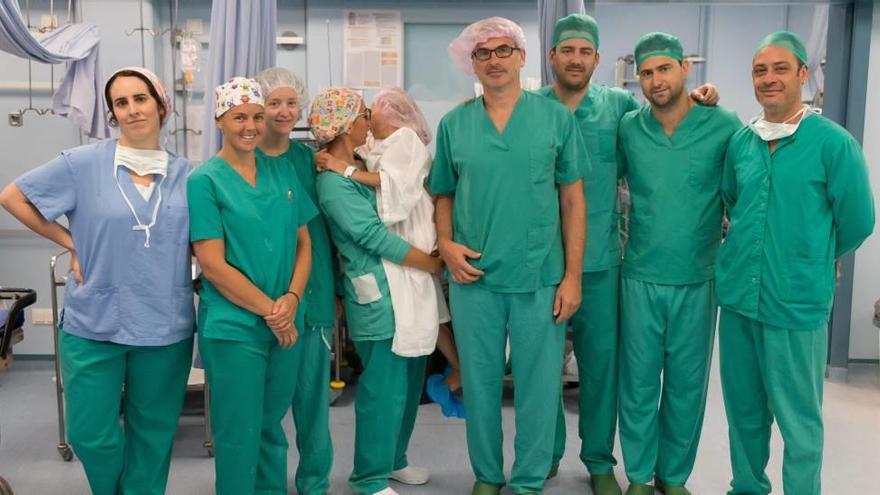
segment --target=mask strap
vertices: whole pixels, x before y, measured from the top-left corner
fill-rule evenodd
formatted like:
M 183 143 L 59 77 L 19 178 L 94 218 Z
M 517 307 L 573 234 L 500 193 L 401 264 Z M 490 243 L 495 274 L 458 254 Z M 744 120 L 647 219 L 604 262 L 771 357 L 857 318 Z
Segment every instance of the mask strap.
M 132 214 L 137 224 L 131 228 L 135 231 L 144 231 L 145 235 L 145 239 L 144 248 L 150 248 L 150 237 L 151 233 L 150 229 L 155 225 L 158 213 L 162 200 L 162 191 L 161 186 L 164 181 L 166 176 L 163 175 L 156 186 L 158 193 L 158 197 L 153 209 L 151 221 L 149 225 L 144 225 L 139 218 L 131 202 L 125 193 L 118 178 L 118 166 L 114 165 L 114 178 L 124 201 Z

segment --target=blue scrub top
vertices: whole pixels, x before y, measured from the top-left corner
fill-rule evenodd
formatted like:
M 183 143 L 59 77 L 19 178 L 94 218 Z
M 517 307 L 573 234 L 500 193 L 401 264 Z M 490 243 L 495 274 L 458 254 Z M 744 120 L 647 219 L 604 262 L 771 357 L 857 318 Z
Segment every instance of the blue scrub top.
M 132 229 L 137 224 L 116 183 L 116 177 L 142 223 L 149 224 L 159 193 L 159 181 L 148 201 L 139 194 L 126 170 L 113 166 L 117 140 L 108 140 L 63 151 L 57 158 L 19 177 L 16 183 L 20 190 L 48 221 L 54 221 L 64 214 L 68 219 L 84 282 L 80 286 L 69 276 L 65 289 L 62 322 L 64 331 L 83 338 L 129 345 L 150 346 L 170 345 L 192 336 L 194 329 L 194 313 L 186 188 L 186 180 L 191 168 L 189 161 L 169 153 L 168 175 L 161 184 L 162 200 L 155 224 L 151 230 L 150 247 L 145 247 L 145 232 Z

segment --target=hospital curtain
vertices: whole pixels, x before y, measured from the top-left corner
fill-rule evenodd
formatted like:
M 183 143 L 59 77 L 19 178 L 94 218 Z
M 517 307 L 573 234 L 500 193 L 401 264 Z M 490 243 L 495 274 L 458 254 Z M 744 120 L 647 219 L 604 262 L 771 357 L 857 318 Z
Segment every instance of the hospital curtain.
M 94 138 L 107 138 L 110 134 L 106 116 L 107 109 L 103 96 L 103 80 L 98 59 L 99 35 L 96 26 L 84 24 L 66 24 L 37 39 L 30 31 L 23 17 L 17 0 L 0 0 L 0 50 L 22 57 L 49 64 L 68 63 L 67 71 L 60 85 L 53 96 L 53 110 L 55 114 L 69 119 Z
M 541 59 L 541 75 L 542 85 L 551 84 L 554 80 L 553 72 L 551 67 L 548 53 L 552 43 L 553 33 L 555 24 L 558 19 L 574 13 L 585 14 L 584 0 L 539 0 L 538 4 L 539 24 L 539 34 L 541 42 L 540 47 L 533 47 L 533 50 L 537 48 L 540 49 Z
M 207 159 L 217 152 L 221 145 L 221 136 L 214 123 L 215 95 L 213 89 L 234 76 L 251 77 L 261 70 L 274 66 L 276 61 L 276 37 L 277 9 L 276 0 L 213 0 L 212 5 L 210 32 L 210 40 L 206 75 L 204 124 L 202 138 L 202 158 Z

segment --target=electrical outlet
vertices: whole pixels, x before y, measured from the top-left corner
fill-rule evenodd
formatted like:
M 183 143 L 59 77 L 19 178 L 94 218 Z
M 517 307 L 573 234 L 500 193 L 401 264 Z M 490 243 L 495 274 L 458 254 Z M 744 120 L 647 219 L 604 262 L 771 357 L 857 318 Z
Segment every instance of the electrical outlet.
M 50 326 L 53 324 L 52 313 L 52 308 L 32 308 L 31 311 L 31 321 L 33 325 L 46 325 Z
M 21 112 L 12 112 L 8 114 L 8 122 L 10 126 L 15 127 L 22 127 L 23 123 L 23 116 Z

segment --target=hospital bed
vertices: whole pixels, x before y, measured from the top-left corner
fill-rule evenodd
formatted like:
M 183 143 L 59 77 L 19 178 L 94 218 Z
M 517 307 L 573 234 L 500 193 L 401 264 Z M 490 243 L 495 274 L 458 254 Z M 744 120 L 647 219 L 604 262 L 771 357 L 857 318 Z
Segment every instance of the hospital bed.
M 0 303 L 4 309 L 0 310 L 0 375 L 11 366 L 13 359 L 12 347 L 23 340 L 24 309 L 36 302 L 37 294 L 33 289 L 0 289 Z M 0 495 L 13 495 L 12 488 L 4 478 L 0 475 Z

